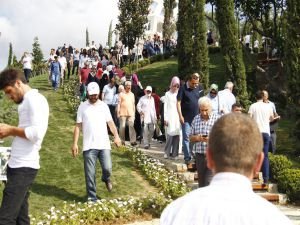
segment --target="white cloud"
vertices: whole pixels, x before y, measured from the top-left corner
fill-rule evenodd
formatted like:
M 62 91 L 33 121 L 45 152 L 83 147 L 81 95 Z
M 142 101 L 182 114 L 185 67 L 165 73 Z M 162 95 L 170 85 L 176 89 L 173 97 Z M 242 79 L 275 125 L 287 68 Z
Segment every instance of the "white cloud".
M 0 0 L 0 30 L 1 34 L 0 39 L 0 71 L 7 65 L 9 41 L 13 43 L 13 50 L 19 60 L 24 51 L 32 51 L 32 45 L 34 37 L 38 36 L 41 47 L 46 58 L 51 48 L 56 48 L 63 45 L 64 43 L 71 44 L 76 47 L 83 47 L 85 44 L 85 30 L 88 26 L 90 41 L 94 40 L 98 44 L 106 45 L 107 37 L 110 21 L 113 20 L 113 25 L 117 24 L 118 9 L 117 0 L 91 0 L 87 1 L 77 0 L 21 0 Z

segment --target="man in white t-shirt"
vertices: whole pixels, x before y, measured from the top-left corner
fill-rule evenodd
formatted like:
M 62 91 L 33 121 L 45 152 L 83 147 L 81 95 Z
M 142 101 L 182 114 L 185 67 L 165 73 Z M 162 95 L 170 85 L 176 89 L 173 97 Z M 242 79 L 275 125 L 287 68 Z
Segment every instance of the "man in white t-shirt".
M 3 90 L 6 95 L 18 105 L 19 123 L 17 127 L 4 124 L 0 124 L 0 139 L 9 136 L 14 137 L 11 147 L 11 154 L 8 162 L 7 171 L 7 182 L 3 191 L 2 203 L 0 210 L 0 225 L 16 224 L 29 225 L 30 221 L 28 214 L 29 207 L 28 206 L 29 190 L 37 174 L 40 167 L 39 160 L 39 151 L 48 126 L 49 108 L 46 98 L 35 89 L 31 89 L 27 84 L 24 74 L 18 70 L 12 69 L 4 70 L 0 75 L 0 90 Z
M 273 112 L 270 106 L 263 102 L 263 98 L 264 96 L 263 91 L 257 91 L 256 96 L 256 98 L 257 102 L 252 104 L 249 109 L 248 113 L 256 122 L 262 135 L 263 142 L 263 146 L 264 160 L 262 166 L 262 170 L 264 182 L 264 184 L 268 185 L 269 175 L 269 161 L 268 154 L 270 138 L 270 128 L 269 124 L 274 118 Z
M 207 161 L 207 165 L 215 174 L 209 186 L 197 189 L 174 201 L 163 211 L 160 221 L 160 225 L 256 225 L 260 224 L 265 225 L 292 225 L 292 222 L 274 205 L 255 193 L 253 191 L 251 183 L 254 174 L 260 170 L 264 155 L 261 151 L 263 145 L 261 135 L 257 125 L 253 120 L 246 115 L 238 113 L 230 113 L 223 116 L 215 122 L 210 133 L 206 155 Z
M 225 85 L 224 90 L 219 91 L 218 94 L 220 98 L 222 103 L 222 107 L 221 110 L 223 114 L 225 114 L 230 113 L 232 109 L 232 105 L 236 103 L 236 99 L 232 92 L 233 90 L 234 85 L 231 81 L 227 81 Z
M 61 66 L 60 82 L 61 86 L 63 86 L 65 77 L 65 71 L 67 66 L 67 62 L 66 58 L 63 54 L 63 52 L 60 52 L 60 57 L 59 55 L 58 60 Z
M 24 74 L 26 79 L 27 83 L 29 82 L 29 78 L 32 70 L 32 57 L 29 52 L 24 52 L 24 56 L 23 54 L 21 61 L 23 65 Z
M 115 111 L 116 110 L 115 107 L 113 100 L 114 100 L 114 95 L 116 94 L 117 90 L 115 84 L 115 78 L 113 77 L 111 77 L 108 84 L 104 86 L 103 91 L 102 89 L 102 94 L 101 98 L 103 102 L 105 102 L 108 106 L 110 110 L 114 123 L 116 123 L 117 119 L 117 117 Z
M 78 142 L 80 131 L 82 128 L 83 136 L 83 146 L 84 168 L 88 201 L 97 201 L 96 190 L 96 165 L 97 159 L 99 160 L 102 168 L 102 181 L 105 182 L 108 191 L 112 191 L 112 184 L 110 178 L 112 172 L 111 147 L 109 137 L 107 130 L 107 124 L 114 136 L 114 141 L 117 146 L 121 146 L 121 141 L 107 105 L 99 99 L 99 95 L 100 91 L 99 86 L 96 82 L 92 82 L 87 85 L 88 100 L 80 104 L 77 113 L 77 119 L 74 131 L 72 153 L 74 157 L 78 155 Z

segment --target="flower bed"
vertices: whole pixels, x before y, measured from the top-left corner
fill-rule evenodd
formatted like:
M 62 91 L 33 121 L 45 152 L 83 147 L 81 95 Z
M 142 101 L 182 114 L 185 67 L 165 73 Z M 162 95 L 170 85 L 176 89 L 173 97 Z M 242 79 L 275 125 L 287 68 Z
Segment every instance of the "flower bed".
M 41 225 L 45 224 L 54 225 L 72 225 L 89 224 L 98 221 L 107 221 L 120 218 L 127 218 L 134 214 L 138 214 L 149 213 L 157 218 L 166 206 L 174 199 L 183 195 L 189 191 L 185 183 L 179 179 L 175 173 L 164 168 L 164 165 L 158 160 L 152 158 L 146 155 L 137 149 L 125 147 L 121 147 L 117 149 L 123 152 L 132 159 L 135 164 L 155 186 L 160 189 L 160 194 L 151 195 L 141 198 L 121 198 L 109 200 L 103 199 L 96 202 L 87 202 L 83 203 L 79 202 L 70 203 L 64 202 L 63 206 L 59 208 L 52 207 L 49 211 L 36 218 L 31 218 L 31 224 L 36 225 Z

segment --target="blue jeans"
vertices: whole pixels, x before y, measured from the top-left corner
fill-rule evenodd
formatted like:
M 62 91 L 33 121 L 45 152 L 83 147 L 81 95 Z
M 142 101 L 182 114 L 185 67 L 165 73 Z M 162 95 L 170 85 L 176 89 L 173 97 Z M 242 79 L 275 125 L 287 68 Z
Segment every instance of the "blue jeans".
M 184 159 L 185 161 L 189 161 L 191 160 L 191 156 L 190 151 L 192 150 L 192 146 L 189 140 L 190 133 L 191 127 L 191 126 L 188 122 L 184 122 L 186 123 L 182 124 L 182 133 L 183 139 L 182 144 L 182 148 L 184 155 Z
M 270 137 L 268 133 L 262 133 L 263 143 L 263 148 L 264 158 L 261 170 L 262 170 L 263 175 L 263 179 L 265 183 L 267 183 L 269 179 L 269 162 L 268 153 L 270 141 Z
M 101 181 L 106 182 L 110 181 L 110 178 L 112 171 L 111 150 L 107 149 L 101 150 L 93 149 L 89 149 L 91 150 L 83 151 L 84 163 L 84 168 L 86 184 L 86 188 L 88 199 L 88 200 L 92 201 L 96 201 L 97 200 L 96 191 L 96 167 L 97 159 L 99 160 L 102 170 L 102 176 Z
M 3 195 L 2 202 L 0 210 L 0 225 L 30 225 L 30 219 L 28 215 L 28 206 L 29 190 L 37 174 L 38 170 L 36 169 L 25 167 L 17 168 L 13 168 L 7 167 L 7 182 L 3 191 Z

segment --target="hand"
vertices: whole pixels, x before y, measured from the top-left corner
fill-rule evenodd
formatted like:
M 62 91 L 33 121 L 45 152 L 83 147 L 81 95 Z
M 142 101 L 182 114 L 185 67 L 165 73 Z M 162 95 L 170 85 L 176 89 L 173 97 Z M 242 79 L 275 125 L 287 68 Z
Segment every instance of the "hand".
M 119 147 L 122 145 L 121 138 L 120 140 L 119 136 L 118 136 L 114 138 L 114 142 L 118 148 Z
M 78 145 L 76 144 L 74 144 L 71 149 L 72 151 L 72 156 L 75 157 L 79 154 Z
M 164 121 L 164 125 L 167 126 L 168 126 L 168 122 L 166 121 Z
M 184 124 L 184 117 L 182 115 L 180 118 L 180 123 L 183 124 Z
M 203 136 L 201 134 L 199 140 L 200 138 L 200 142 L 208 142 L 208 138 L 209 140 L 208 136 Z
M 12 127 L 12 126 L 6 124 L 0 123 L 0 138 L 4 138 L 8 136 L 10 136 L 11 131 Z

